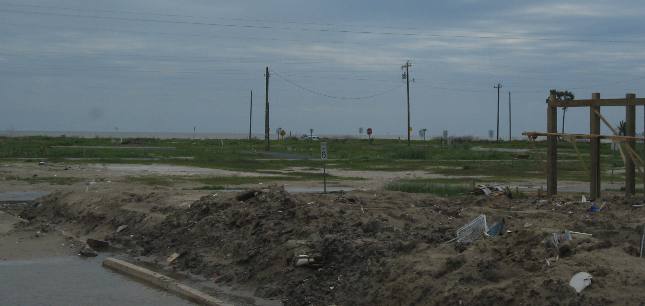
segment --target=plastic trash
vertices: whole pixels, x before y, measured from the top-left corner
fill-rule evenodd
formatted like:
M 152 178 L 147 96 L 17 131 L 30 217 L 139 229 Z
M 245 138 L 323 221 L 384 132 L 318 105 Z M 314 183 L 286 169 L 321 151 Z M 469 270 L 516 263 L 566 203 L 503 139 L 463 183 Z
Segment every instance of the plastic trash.
M 502 221 L 495 224 L 491 227 L 489 229 L 487 233 L 490 236 L 494 236 L 501 235 L 504 233 L 505 225 L 504 221 Z
M 574 275 L 571 279 L 569 283 L 569 285 L 575 289 L 577 293 L 579 293 L 587 287 L 591 285 L 592 276 L 589 273 L 585 272 L 579 272 Z

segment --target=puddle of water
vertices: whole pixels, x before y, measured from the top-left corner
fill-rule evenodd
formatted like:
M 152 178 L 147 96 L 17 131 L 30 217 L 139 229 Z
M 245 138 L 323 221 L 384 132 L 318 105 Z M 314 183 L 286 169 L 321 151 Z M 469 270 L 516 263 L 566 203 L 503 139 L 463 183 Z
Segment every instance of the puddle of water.
M 36 200 L 38 198 L 49 194 L 48 192 L 40 191 L 18 191 L 16 192 L 12 191 L 10 192 L 0 192 L 0 202 L 27 202 Z
M 85 259 L 70 256 L 28 260 L 0 261 L 0 305 L 7 305 L 152 305 L 195 305 L 190 302 L 166 292 L 145 285 L 101 267 L 101 263 L 104 257 Z

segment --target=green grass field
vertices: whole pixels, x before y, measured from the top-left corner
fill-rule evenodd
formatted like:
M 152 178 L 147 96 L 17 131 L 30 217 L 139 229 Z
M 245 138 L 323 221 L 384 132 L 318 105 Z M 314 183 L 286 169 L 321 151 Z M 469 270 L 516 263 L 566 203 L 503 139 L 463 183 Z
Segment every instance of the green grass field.
M 305 172 L 283 173 L 277 172 L 293 166 L 311 170 L 319 169 L 322 164 L 319 158 L 320 142 L 292 139 L 271 141 L 271 152 L 264 151 L 265 142 L 260 140 L 213 140 L 171 139 L 127 139 L 120 143 L 117 139 L 101 138 L 46 137 L 0 138 L 0 160 L 15 161 L 39 159 L 72 163 L 105 163 L 170 164 L 258 172 L 276 175 L 282 180 L 296 180 L 319 179 L 318 175 Z M 329 159 L 326 167 L 335 169 L 397 171 L 424 170 L 447 176 L 481 176 L 488 180 L 501 182 L 525 179 L 544 179 L 545 172 L 546 142 L 515 141 L 511 142 L 467 141 L 444 145 L 439 140 L 425 141 L 413 141 L 410 147 L 405 141 L 376 139 L 372 142 L 356 139 L 328 139 Z M 588 181 L 589 144 L 578 143 L 579 157 L 571 144 L 563 142 L 559 144 L 559 179 Z M 455 193 L 464 183 L 459 182 L 430 183 L 420 187 L 418 183 L 402 182 L 398 185 L 391 185 L 390 189 L 444 190 L 446 194 Z M 602 144 L 602 170 L 619 169 L 623 167 L 619 154 L 610 151 L 610 144 Z M 252 183 L 266 178 L 214 178 L 201 184 L 218 187 L 229 184 Z M 603 174 L 605 180 L 622 180 L 622 174 L 618 171 L 612 176 Z M 158 178 L 153 184 L 168 184 L 163 178 Z M 151 178 L 133 178 L 134 180 L 154 180 Z M 640 144 L 636 150 L 643 151 Z

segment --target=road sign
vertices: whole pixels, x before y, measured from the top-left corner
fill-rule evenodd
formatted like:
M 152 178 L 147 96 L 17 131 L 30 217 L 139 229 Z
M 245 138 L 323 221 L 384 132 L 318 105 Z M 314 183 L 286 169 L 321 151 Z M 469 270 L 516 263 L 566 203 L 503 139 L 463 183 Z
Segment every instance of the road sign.
M 328 158 L 327 143 L 325 142 L 321 142 L 321 148 L 320 146 L 321 154 L 321 160 L 327 160 Z
M 367 134 L 370 135 L 372 135 L 373 131 L 372 128 L 368 128 L 367 130 Z

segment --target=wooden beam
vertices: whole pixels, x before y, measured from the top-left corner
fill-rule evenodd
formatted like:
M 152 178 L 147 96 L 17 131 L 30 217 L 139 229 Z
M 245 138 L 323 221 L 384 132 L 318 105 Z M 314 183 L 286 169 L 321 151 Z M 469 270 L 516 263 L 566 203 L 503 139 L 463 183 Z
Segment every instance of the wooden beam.
M 616 106 L 639 105 L 645 105 L 645 98 L 639 98 L 629 101 L 624 98 L 620 98 L 616 99 L 584 99 L 564 101 L 556 101 L 557 107 L 578 107 L 601 106 Z
M 557 132 L 557 103 L 555 94 L 551 93 L 549 97 L 549 101 L 547 109 L 547 132 L 552 135 L 547 135 L 548 148 L 547 151 L 547 193 L 549 197 L 557 194 L 557 145 L 558 137 L 552 134 Z
M 641 166 L 645 165 L 645 163 L 637 153 L 631 147 L 627 146 L 623 149 L 622 146 L 624 143 L 618 146 L 622 158 L 625 163 L 626 158 L 631 158 L 635 161 L 639 161 Z M 608 120 L 599 112 L 596 113 L 605 124 L 614 134 L 614 135 L 618 136 L 619 134 L 618 130 L 610 124 Z M 626 141 L 631 140 L 645 140 L 645 137 L 625 136 L 620 136 L 611 138 L 621 138 Z M 613 142 L 617 142 L 621 139 L 612 139 Z M 628 155 L 625 155 L 623 150 L 627 151 Z
M 632 102 L 636 100 L 636 94 L 627 94 L 625 100 L 627 100 L 628 104 L 626 107 L 626 136 L 635 136 L 635 121 L 636 105 Z M 635 193 L 635 164 L 632 158 L 627 158 L 625 165 L 625 192 L 626 196 L 633 196 Z M 629 151 L 634 151 L 635 146 L 635 142 L 633 139 L 627 141 L 626 146 L 629 147 Z
M 601 190 L 601 181 L 600 158 L 600 137 L 595 137 L 590 139 L 591 148 L 590 149 L 591 160 L 590 175 L 590 200 L 593 201 L 600 198 Z M 594 105 L 590 107 L 590 135 L 600 135 L 600 106 Z M 598 101 L 600 98 L 600 93 L 592 93 L 592 101 Z

